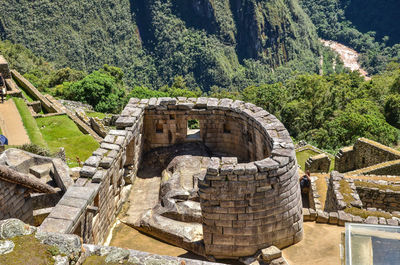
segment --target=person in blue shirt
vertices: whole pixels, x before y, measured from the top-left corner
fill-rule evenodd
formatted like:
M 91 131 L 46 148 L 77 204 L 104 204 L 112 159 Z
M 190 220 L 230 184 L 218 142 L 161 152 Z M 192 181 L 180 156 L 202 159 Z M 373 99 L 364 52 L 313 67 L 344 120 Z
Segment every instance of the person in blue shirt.
M 309 189 L 311 183 L 310 174 L 309 170 L 308 169 L 305 175 L 304 175 L 300 178 L 300 182 L 301 192 L 303 193 L 307 193 Z

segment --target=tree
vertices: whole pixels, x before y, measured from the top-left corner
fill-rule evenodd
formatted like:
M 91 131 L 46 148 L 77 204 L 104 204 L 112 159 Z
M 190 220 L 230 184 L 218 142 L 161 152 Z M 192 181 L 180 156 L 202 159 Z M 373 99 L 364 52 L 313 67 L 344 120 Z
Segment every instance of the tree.
M 94 71 L 83 79 L 77 82 L 73 83 L 69 86 L 67 91 L 64 91 L 65 95 L 68 99 L 75 100 L 87 103 L 93 106 L 96 111 L 103 112 L 107 112 L 116 113 L 120 111 L 126 101 L 125 95 L 125 91 L 122 87 L 118 85 L 116 79 L 112 76 L 102 73 L 98 71 Z
M 385 105 L 384 112 L 385 113 L 386 121 L 393 126 L 397 128 L 400 128 L 400 95 L 398 94 L 388 95 Z

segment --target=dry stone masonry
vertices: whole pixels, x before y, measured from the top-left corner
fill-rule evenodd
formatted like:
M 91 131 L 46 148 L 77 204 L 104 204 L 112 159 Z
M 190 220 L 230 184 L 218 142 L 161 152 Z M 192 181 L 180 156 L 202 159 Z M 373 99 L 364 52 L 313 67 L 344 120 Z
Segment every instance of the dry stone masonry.
M 206 175 L 199 185 L 203 223 L 204 242 L 207 256 L 235 258 L 252 255 L 259 250 L 272 245 L 283 247 L 293 244 L 301 240 L 303 234 L 302 225 L 302 208 L 294 146 L 288 132 L 280 121 L 266 111 L 252 104 L 229 99 L 203 98 L 180 98 L 171 98 L 131 99 L 116 122 L 117 130 L 111 130 L 101 143 L 101 147 L 86 161 L 74 186 L 69 189 L 41 226 L 41 230 L 53 232 L 74 233 L 83 237 L 85 243 L 102 243 L 114 219 L 126 197 L 127 184 L 132 183 L 135 178 L 142 156 L 142 152 L 158 147 L 164 147 L 179 143 L 201 141 L 216 154 L 227 155 L 238 159 L 211 158 Z M 193 135 L 188 128 L 188 120 L 198 120 L 200 127 Z
M 306 161 L 305 166 L 306 171 L 308 171 L 312 173 L 325 173 L 329 172 L 331 161 L 327 154 L 320 154 L 311 157 Z
M 335 161 L 335 170 L 342 173 L 356 170 L 369 167 L 390 161 L 396 160 L 400 160 L 400 152 L 389 147 L 385 146 L 381 144 L 365 138 L 359 138 L 354 146 L 342 148 L 336 156 Z

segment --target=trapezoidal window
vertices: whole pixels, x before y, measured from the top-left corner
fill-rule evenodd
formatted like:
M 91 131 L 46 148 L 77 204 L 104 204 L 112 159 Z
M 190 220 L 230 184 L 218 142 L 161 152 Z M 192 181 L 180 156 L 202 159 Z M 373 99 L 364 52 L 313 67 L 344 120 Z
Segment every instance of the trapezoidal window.
M 200 124 L 199 120 L 193 119 L 187 121 L 187 139 L 200 139 Z
M 163 124 L 158 122 L 156 125 L 156 133 L 158 133 L 162 134 L 163 132 Z
M 226 123 L 224 123 L 223 128 L 223 132 L 226 134 L 230 134 L 231 132 L 231 128 L 230 124 Z

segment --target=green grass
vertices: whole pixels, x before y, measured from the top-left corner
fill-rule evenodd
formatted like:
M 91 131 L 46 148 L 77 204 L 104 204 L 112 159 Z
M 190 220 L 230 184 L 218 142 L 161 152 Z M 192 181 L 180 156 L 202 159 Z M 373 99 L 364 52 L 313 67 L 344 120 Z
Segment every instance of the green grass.
M 19 112 L 24 126 L 31 142 L 32 143 L 46 148 L 47 146 L 46 142 L 44 140 L 35 120 L 32 116 L 26 104 L 23 99 L 14 97 L 13 100 Z
M 100 119 L 105 119 L 103 118 L 107 117 L 111 116 L 111 114 L 109 114 L 98 112 L 86 112 L 86 115 L 89 117 L 96 117 Z
M 297 161 L 303 171 L 305 171 L 305 164 L 308 158 L 319 154 L 319 153 L 309 149 L 306 149 L 306 150 L 298 152 L 296 152 L 296 155 Z M 335 161 L 334 156 L 333 156 L 329 154 L 328 155 L 331 160 L 330 168 L 329 171 L 330 171 L 334 170 L 334 165 Z
M 29 102 L 32 102 L 37 101 L 29 94 L 21 87 L 19 87 L 22 93 Z
M 82 161 L 84 161 L 91 156 L 92 152 L 99 147 L 99 143 L 93 139 L 90 135 L 86 135 L 82 133 L 72 120 L 65 115 L 57 116 L 38 118 L 36 120 L 38 126 L 44 138 L 48 145 L 51 152 L 57 152 L 60 147 L 64 147 L 66 154 L 68 166 L 73 167 L 78 166 L 77 157 Z
M 296 152 L 296 156 L 298 164 L 301 168 L 304 172 L 305 170 L 305 164 L 308 158 L 310 157 L 318 154 L 317 152 L 310 150 L 303 150 L 305 151 Z

